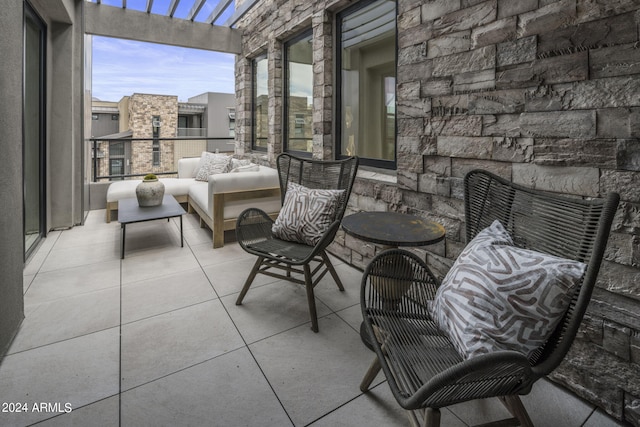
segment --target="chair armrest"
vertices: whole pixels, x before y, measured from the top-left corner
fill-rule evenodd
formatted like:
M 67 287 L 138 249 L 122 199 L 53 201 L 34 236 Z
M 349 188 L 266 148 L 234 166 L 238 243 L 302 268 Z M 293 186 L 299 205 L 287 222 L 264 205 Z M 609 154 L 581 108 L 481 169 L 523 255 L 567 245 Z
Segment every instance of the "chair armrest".
M 443 370 L 429 379 L 411 396 L 400 396 L 398 400 L 402 407 L 414 409 L 432 406 L 436 404 L 441 407 L 470 400 L 519 394 L 525 394 L 529 392 L 534 381 L 538 379 L 532 372 L 529 361 L 523 354 L 513 351 L 496 351 L 459 362 Z M 392 392 L 397 392 L 395 381 L 392 387 Z M 383 363 L 383 368 L 388 364 Z

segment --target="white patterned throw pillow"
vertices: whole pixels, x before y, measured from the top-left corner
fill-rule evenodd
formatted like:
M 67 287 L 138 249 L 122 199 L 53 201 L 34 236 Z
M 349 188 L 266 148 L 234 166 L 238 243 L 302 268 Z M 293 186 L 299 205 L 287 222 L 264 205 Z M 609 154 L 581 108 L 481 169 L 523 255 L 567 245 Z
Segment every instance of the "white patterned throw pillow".
M 313 246 L 317 244 L 324 233 L 335 219 L 337 203 L 345 190 L 311 189 L 289 181 L 282 208 L 272 227 L 272 234 L 279 239 L 303 243 Z
M 232 160 L 231 156 L 215 153 L 203 152 L 195 175 L 195 180 L 200 181 L 208 181 L 208 177 L 211 175 L 229 172 Z
M 583 277 L 586 266 L 582 263 L 549 255 L 531 250 L 514 247 L 511 237 L 498 220 L 479 233 L 464 249 L 444 279 L 436 294 L 432 308 L 432 315 L 441 329 L 447 333 L 459 353 L 466 358 L 499 350 L 515 350 L 527 356 L 544 344 L 568 308 L 574 289 Z

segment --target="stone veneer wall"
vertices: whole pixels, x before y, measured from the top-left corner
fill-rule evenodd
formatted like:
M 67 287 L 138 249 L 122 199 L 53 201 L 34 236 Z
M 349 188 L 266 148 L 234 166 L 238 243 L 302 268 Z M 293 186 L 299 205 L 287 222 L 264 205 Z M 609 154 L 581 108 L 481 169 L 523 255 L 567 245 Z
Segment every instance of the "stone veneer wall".
M 640 425 L 640 112 L 640 3 L 636 0 L 398 0 L 397 135 L 397 175 L 362 170 L 352 193 L 351 210 L 391 210 L 411 213 L 440 221 L 447 229 L 447 241 L 431 247 L 415 249 L 438 275 L 443 276 L 464 246 L 463 175 L 473 168 L 487 169 L 522 185 L 584 197 L 596 197 L 615 190 L 622 196 L 594 297 L 577 339 L 565 362 L 550 377 L 618 418 Z M 314 158 L 333 158 L 333 14 L 354 1 L 264 1 L 254 8 L 238 27 L 244 29 L 243 55 L 238 57 L 236 71 L 238 109 L 235 152 L 272 165 L 282 149 L 282 44 L 288 37 L 314 26 Z M 266 52 L 269 56 L 269 152 L 251 152 L 251 58 Z M 332 246 L 333 253 L 362 268 L 372 256 L 383 248 L 357 241 L 341 232 Z
M 177 133 L 178 107 L 178 96 L 142 94 L 136 93 L 129 98 L 129 128 L 133 131 L 132 138 L 153 138 L 152 122 L 153 116 L 161 116 L 160 138 L 169 138 L 176 137 Z M 160 141 L 160 166 L 153 166 L 152 141 L 131 141 L 131 174 L 137 174 L 142 173 L 175 171 L 177 167 L 174 163 L 174 141 Z

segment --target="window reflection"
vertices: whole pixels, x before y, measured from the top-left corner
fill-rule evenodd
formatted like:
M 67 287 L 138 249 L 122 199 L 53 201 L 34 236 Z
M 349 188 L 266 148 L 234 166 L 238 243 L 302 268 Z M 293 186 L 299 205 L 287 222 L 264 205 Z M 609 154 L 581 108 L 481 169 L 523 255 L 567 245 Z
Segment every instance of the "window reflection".
M 285 150 L 307 153 L 312 153 L 312 121 L 313 99 L 313 71 L 312 32 L 308 31 L 297 38 L 285 44 L 286 89 L 285 108 L 285 116 L 287 120 L 285 130 Z
M 252 148 L 267 150 L 268 134 L 268 63 L 266 55 L 253 60 L 253 137 Z
M 341 116 L 340 151 L 341 155 L 359 155 L 365 164 L 393 168 L 395 164 L 395 133 L 396 105 L 395 93 L 396 77 L 396 5 L 395 1 L 379 0 L 378 1 L 361 3 L 343 12 L 338 18 L 341 52 L 339 65 L 341 70 L 340 99 Z

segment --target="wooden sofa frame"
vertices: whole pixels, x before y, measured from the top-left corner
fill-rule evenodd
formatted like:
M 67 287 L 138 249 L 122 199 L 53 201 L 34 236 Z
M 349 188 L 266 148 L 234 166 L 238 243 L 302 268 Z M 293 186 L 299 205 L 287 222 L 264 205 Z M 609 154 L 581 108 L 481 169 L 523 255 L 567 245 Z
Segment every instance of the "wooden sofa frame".
M 250 190 L 236 191 L 217 193 L 213 193 L 213 218 L 210 219 L 206 212 L 195 203 L 191 203 L 188 199 L 188 213 L 197 213 L 200 219 L 201 228 L 205 225 L 209 227 L 212 232 L 213 238 L 213 248 L 219 248 L 224 246 L 224 231 L 235 230 L 237 218 L 224 218 L 224 210 L 225 206 L 228 202 L 249 200 L 253 199 L 271 197 L 280 197 L 280 188 L 269 188 Z M 274 219 L 278 216 L 277 212 L 268 215 Z

